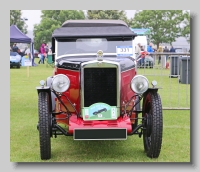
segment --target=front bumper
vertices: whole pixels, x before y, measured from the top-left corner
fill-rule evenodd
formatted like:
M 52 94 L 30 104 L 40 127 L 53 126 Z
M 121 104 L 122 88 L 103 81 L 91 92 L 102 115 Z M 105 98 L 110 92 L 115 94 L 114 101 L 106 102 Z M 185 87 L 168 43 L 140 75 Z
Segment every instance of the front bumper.
M 10 62 L 10 66 L 12 67 L 15 66 L 19 66 L 20 64 L 20 62 Z
M 123 116 L 125 117 L 120 117 L 116 120 L 102 120 L 84 121 L 82 118 L 78 117 L 74 114 L 69 119 L 68 130 L 67 135 L 73 135 L 75 141 L 76 140 L 124 140 L 126 139 L 128 134 L 132 132 L 132 125 L 129 117 Z M 61 123 L 66 123 L 66 121 L 61 120 L 60 121 L 58 117 L 57 120 L 58 124 Z

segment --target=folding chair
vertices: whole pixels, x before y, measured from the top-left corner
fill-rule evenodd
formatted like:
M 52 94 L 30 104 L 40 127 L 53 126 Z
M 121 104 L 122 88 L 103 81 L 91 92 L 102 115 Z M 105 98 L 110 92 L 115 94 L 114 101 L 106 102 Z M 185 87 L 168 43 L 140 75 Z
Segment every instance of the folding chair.
M 54 63 L 52 59 L 52 55 L 49 55 L 48 53 L 47 58 L 46 63 L 47 61 L 46 66 L 47 67 L 49 66 L 54 67 Z

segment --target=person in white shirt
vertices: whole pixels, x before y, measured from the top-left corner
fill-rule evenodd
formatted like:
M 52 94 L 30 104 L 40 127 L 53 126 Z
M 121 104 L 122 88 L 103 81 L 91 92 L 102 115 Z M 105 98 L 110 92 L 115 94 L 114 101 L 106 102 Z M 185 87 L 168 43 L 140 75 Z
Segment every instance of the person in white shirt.
M 140 43 L 138 43 L 135 48 L 135 52 L 137 58 L 138 55 L 140 55 L 141 50 L 141 46 Z

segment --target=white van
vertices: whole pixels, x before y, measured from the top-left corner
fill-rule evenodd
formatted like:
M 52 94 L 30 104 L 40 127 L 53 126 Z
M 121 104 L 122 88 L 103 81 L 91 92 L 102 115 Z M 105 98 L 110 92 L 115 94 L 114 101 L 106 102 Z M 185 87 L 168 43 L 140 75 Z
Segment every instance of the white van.
M 136 36 L 134 40 L 136 46 L 139 42 L 142 47 L 143 45 L 144 51 L 147 51 L 147 37 L 145 36 Z
M 141 47 L 142 45 L 144 49 L 144 51 L 147 51 L 147 46 L 148 42 L 147 41 L 147 37 L 145 36 L 141 36 L 139 35 L 138 37 L 137 35 L 133 41 L 133 45 L 132 45 L 135 53 L 135 48 L 138 43 L 140 43 Z M 135 54 L 134 55 L 135 57 Z

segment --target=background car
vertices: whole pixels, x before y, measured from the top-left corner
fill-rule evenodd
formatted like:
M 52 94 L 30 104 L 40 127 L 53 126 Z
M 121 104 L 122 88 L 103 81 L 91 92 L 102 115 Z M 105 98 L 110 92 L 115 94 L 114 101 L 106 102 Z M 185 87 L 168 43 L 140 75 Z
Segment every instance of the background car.
M 39 51 L 34 49 L 34 57 L 36 58 L 40 58 L 38 57 Z M 28 48 L 27 50 L 26 48 L 25 54 L 29 54 L 30 52 L 30 48 Z
M 21 59 L 22 59 L 21 55 L 20 55 L 16 52 L 10 52 L 10 66 L 11 68 L 15 66 L 15 67 L 20 68 L 21 64 Z

